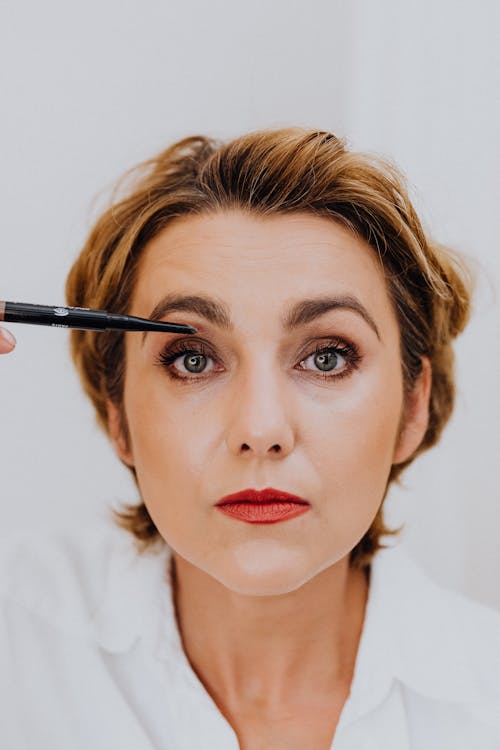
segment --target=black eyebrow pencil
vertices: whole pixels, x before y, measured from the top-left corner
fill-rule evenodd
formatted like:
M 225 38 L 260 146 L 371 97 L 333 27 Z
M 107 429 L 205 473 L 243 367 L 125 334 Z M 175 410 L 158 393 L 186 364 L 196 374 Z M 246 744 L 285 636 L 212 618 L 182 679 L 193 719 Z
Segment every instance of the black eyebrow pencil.
M 152 331 L 182 333 L 196 333 L 197 329 L 187 325 L 167 322 L 153 321 L 140 317 L 110 313 L 106 311 L 86 308 L 59 306 L 50 306 L 18 302 L 0 301 L 0 321 L 31 324 L 58 327 L 100 331 L 120 330 L 127 331 Z

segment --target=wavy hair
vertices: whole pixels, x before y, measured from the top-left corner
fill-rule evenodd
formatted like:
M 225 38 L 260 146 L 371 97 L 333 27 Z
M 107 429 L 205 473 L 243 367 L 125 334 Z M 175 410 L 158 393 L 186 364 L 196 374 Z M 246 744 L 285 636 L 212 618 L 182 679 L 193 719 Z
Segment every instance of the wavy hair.
M 100 215 L 68 275 L 66 286 L 67 305 L 128 312 L 140 257 L 147 243 L 177 217 L 238 209 L 258 215 L 308 212 L 337 221 L 369 244 L 380 259 L 399 324 L 405 402 L 420 373 L 424 354 L 431 360 L 432 376 L 428 428 L 419 446 L 407 460 L 391 467 L 384 495 L 372 525 L 350 553 L 350 565 L 365 568 L 382 545 L 381 536 L 399 533 L 384 525 L 382 506 L 390 486 L 416 457 L 437 443 L 452 412 L 455 398 L 453 339 L 463 330 L 469 318 L 474 277 L 461 254 L 432 240 L 425 231 L 409 198 L 406 180 L 400 170 L 389 159 L 347 149 L 346 140 L 324 131 L 293 127 L 256 131 L 226 142 L 200 135 L 184 138 L 129 172 L 120 184 L 108 208 Z M 130 439 L 123 403 L 125 360 L 123 332 L 100 333 L 72 329 L 70 336 L 71 354 L 85 391 L 95 407 L 98 424 L 109 435 L 106 404 L 108 397 L 119 407 L 124 435 Z M 114 512 L 117 523 L 133 534 L 142 549 L 162 539 L 143 501 Z M 127 466 L 138 485 L 135 468 Z

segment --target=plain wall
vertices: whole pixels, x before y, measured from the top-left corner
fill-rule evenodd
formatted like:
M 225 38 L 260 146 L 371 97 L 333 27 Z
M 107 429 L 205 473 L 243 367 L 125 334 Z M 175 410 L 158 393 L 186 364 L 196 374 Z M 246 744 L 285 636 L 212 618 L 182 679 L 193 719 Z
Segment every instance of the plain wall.
M 457 409 L 438 447 L 421 457 L 406 473 L 403 487 L 391 491 L 386 512 L 394 525 L 405 524 L 401 541 L 437 580 L 500 608 L 498 535 L 500 508 L 497 472 L 500 456 L 500 368 L 498 283 L 500 279 L 499 140 L 500 11 L 495 0 L 476 3 L 447 0 L 411 2 L 355 0 L 351 2 L 193 2 L 174 3 L 88 0 L 84 3 L 0 3 L 1 137 L 1 202 L 0 299 L 62 305 L 66 275 L 115 180 L 130 167 L 179 138 L 197 133 L 230 138 L 255 128 L 301 125 L 330 130 L 347 138 L 350 148 L 372 151 L 394 159 L 408 176 L 416 207 L 433 236 L 471 256 L 480 273 L 472 322 L 457 343 Z M 69 358 L 67 330 L 11 324 L 18 343 L 15 352 L 0 359 L 0 464 L 3 531 L 97 524 L 109 516 L 109 507 L 138 498 L 133 483 L 97 427 Z

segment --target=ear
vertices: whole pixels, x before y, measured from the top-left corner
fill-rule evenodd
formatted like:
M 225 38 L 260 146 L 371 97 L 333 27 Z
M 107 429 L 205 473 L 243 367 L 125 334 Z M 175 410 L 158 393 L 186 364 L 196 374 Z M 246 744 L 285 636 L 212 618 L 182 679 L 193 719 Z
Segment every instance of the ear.
M 134 465 L 132 452 L 127 443 L 121 416 L 120 411 L 116 405 L 111 400 L 107 399 L 106 404 L 108 419 L 109 435 L 114 449 L 118 457 L 127 465 L 131 467 Z
M 398 464 L 407 460 L 418 447 L 423 439 L 427 430 L 429 418 L 429 404 L 432 380 L 432 367 L 428 357 L 422 357 L 422 370 L 409 397 L 409 401 L 406 407 L 404 421 L 395 448 L 393 459 L 393 464 Z

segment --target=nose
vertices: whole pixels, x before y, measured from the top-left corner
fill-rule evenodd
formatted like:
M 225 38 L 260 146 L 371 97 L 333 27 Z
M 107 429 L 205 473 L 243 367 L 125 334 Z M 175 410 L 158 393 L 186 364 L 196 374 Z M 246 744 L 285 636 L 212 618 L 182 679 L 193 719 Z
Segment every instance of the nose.
M 227 445 L 231 453 L 238 455 L 246 454 L 256 457 L 284 457 L 292 451 L 295 443 L 295 433 L 290 419 L 291 413 L 287 399 L 286 389 L 278 374 L 273 375 L 269 366 L 264 366 L 234 383 L 234 389 L 229 407 L 226 438 Z

